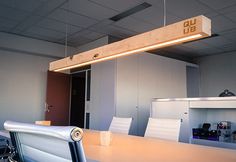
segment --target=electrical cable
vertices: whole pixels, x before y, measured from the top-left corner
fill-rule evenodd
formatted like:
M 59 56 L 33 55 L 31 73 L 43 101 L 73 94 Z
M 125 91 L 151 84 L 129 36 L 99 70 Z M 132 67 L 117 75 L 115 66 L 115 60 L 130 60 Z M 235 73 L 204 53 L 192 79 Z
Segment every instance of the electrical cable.
M 163 6 L 164 4 L 163 8 L 164 7 L 163 11 L 164 19 L 164 26 L 166 26 L 166 0 L 164 0 Z

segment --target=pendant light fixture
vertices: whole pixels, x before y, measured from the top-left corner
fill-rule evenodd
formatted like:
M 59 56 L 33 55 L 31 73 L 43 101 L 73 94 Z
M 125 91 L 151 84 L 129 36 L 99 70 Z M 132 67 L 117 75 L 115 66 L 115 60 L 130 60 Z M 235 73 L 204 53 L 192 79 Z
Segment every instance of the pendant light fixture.
M 195 17 L 188 19 L 169 25 L 146 32 L 123 40 L 106 45 L 87 51 L 68 57 L 55 61 L 51 62 L 49 70 L 52 71 L 61 71 L 79 67 L 99 62 L 119 57 L 156 49 L 178 44 L 199 39 L 206 37 L 211 36 L 211 20 L 201 14 L 200 16 Z

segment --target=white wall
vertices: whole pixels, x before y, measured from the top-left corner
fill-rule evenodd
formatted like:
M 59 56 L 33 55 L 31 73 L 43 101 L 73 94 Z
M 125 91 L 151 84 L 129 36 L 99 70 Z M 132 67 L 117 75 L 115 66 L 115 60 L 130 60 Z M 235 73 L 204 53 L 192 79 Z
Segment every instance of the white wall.
M 48 65 L 50 61 L 54 60 L 50 58 L 28 55 L 24 55 L 16 53 L 8 52 L 0 50 L 0 99 L 0 129 L 2 129 L 3 124 L 5 120 L 10 120 L 26 122 L 32 122 L 36 120 L 42 120 L 44 117 L 44 108 L 46 89 L 46 73 L 48 69 Z
M 224 89 L 228 89 L 234 93 L 236 94 L 236 52 L 231 52 L 233 53 L 228 53 L 217 55 L 202 57 L 198 60 L 198 63 L 200 67 L 200 96 L 205 97 L 209 97 L 218 96 Z
M 0 129 L 4 128 L 3 127 L 4 120 L 13 120 L 25 122 L 33 122 L 36 120 L 40 120 L 44 119 L 44 108 L 46 89 L 46 76 L 49 64 L 49 63 L 57 58 L 64 56 L 64 46 L 53 43 L 27 38 L 9 34 L 4 33 L 0 33 Z M 71 50 L 75 50 L 72 47 Z

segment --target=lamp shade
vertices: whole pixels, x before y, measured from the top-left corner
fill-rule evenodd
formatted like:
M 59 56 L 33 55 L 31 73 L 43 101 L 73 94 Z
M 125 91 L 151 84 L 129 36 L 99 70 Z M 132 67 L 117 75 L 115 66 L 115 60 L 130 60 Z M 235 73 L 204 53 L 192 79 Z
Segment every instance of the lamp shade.
M 166 26 L 149 31 L 132 37 L 127 38 L 117 42 L 106 45 L 87 51 L 68 57 L 55 61 L 51 62 L 49 70 L 54 71 L 61 71 L 83 66 L 91 64 L 98 62 L 115 58 L 127 55 L 134 54 L 145 51 L 156 49 L 178 44 L 185 42 L 191 41 L 210 36 L 211 34 L 211 20 L 201 14 L 200 16 L 194 17 Z

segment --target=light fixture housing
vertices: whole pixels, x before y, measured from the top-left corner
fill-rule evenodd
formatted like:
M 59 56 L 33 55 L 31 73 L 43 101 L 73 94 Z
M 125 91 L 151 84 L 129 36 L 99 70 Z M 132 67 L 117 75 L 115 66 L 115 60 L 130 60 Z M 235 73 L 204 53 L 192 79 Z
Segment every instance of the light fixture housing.
M 49 69 L 51 71 L 61 71 L 79 67 L 91 64 L 98 62 L 107 60 L 123 56 L 137 53 L 155 49 L 161 48 L 186 42 L 195 40 L 206 37 L 211 36 L 211 20 L 202 15 L 188 19 L 166 26 L 149 31 L 117 42 L 106 45 L 87 51 L 68 57 L 55 61 L 51 62 Z

